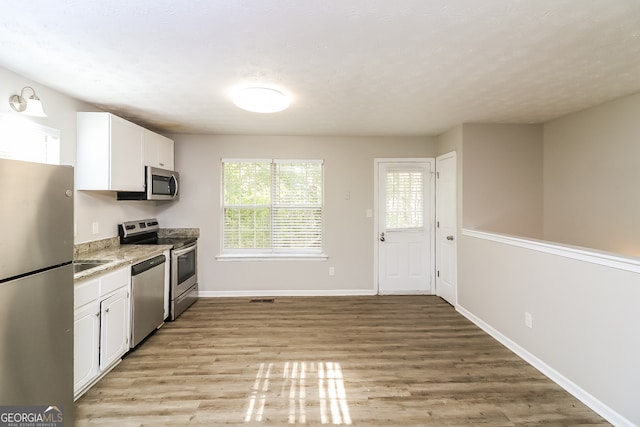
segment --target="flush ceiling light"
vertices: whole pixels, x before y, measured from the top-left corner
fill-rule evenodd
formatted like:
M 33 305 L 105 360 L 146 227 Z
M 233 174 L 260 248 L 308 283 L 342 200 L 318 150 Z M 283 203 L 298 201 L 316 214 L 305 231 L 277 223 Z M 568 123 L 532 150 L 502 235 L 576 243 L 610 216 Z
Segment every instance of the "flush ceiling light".
M 263 87 L 251 87 L 240 90 L 236 94 L 234 100 L 235 105 L 245 110 L 260 113 L 272 113 L 285 110 L 289 105 L 289 101 L 286 95 L 277 90 Z
M 9 99 L 9 104 L 14 111 L 23 112 L 28 115 L 36 117 L 47 117 L 43 109 L 41 101 L 32 87 L 28 86 L 22 89 L 20 95 L 12 95 Z M 25 99 L 24 94 L 25 89 L 31 90 L 33 94 L 29 98 Z

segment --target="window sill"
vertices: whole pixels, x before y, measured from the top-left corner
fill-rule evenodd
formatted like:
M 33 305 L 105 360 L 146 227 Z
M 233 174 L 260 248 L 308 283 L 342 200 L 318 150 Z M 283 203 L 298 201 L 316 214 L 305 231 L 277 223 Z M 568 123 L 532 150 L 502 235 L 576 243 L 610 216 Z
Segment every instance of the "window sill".
M 328 259 L 327 254 L 227 254 L 216 256 L 216 260 L 221 261 L 324 261 Z

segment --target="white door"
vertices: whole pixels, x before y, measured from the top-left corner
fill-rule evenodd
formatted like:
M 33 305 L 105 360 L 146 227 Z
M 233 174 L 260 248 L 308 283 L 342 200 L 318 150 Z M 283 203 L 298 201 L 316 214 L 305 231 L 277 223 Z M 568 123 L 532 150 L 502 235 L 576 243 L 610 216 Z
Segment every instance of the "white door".
M 103 370 L 108 367 L 125 353 L 129 350 L 129 321 L 130 305 L 127 289 L 123 289 L 101 302 L 100 350 L 100 369 Z
M 74 311 L 74 394 L 77 398 L 80 391 L 98 375 L 99 352 L 100 314 L 100 306 L 98 301 L 96 300 Z
M 434 159 L 377 159 L 377 244 L 376 248 L 377 262 L 377 281 L 379 294 L 433 294 L 434 258 L 433 222 L 435 213 L 433 200 L 434 190 L 433 175 Z
M 457 302 L 457 217 L 456 200 L 457 196 L 456 175 L 456 153 L 452 152 L 436 158 L 436 294 L 454 306 Z

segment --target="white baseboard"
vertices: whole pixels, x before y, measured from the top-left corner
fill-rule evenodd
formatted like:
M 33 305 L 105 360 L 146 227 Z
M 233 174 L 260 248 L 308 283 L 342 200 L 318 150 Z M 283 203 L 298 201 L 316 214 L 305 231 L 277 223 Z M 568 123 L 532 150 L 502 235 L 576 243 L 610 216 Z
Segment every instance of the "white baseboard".
M 434 294 L 431 290 L 425 291 L 414 290 L 410 290 L 390 291 L 380 290 L 378 295 L 397 295 L 401 296 L 420 295 L 434 295 Z
M 473 314 L 458 304 L 456 310 L 491 336 L 497 340 L 524 360 L 586 405 L 615 426 L 625 426 L 634 427 L 636 425 L 601 401 L 565 377 L 559 372 L 548 365 L 543 361 L 495 329 Z
M 312 296 L 371 296 L 376 294 L 373 290 L 353 289 L 346 289 L 344 290 L 269 290 L 235 291 L 199 291 L 198 295 L 202 298 L 233 297 L 265 297 Z

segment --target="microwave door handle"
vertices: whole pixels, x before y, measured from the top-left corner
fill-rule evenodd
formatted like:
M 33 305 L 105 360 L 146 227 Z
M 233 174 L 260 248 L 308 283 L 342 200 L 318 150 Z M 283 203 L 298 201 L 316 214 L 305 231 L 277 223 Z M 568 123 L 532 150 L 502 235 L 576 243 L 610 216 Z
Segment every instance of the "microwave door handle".
M 172 175 L 171 179 L 174 181 L 175 185 L 175 195 L 174 193 L 173 197 L 177 197 L 179 192 L 179 185 L 178 181 L 175 177 L 175 175 Z

